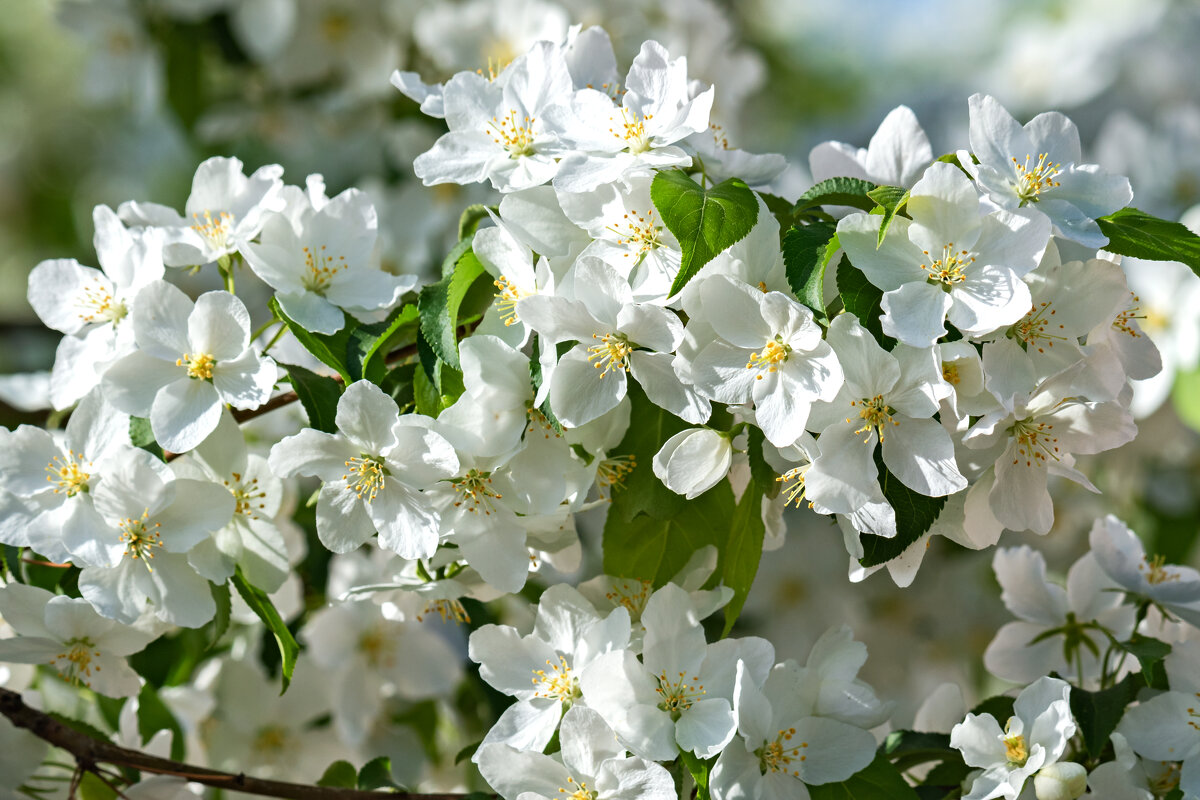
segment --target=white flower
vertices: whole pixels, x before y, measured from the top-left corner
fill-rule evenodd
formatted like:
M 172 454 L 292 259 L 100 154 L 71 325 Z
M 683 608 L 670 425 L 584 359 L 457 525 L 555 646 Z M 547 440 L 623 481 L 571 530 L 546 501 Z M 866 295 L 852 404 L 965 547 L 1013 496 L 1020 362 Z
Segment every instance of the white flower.
M 1034 784 L 1037 800 L 1075 800 L 1085 793 L 1087 786 L 1087 771 L 1083 765 L 1072 762 L 1057 762 L 1041 769 L 1034 777 Z
M 1022 691 L 1016 698 L 1013 715 L 1002 730 L 992 714 L 970 714 L 951 731 L 951 746 L 961 751 L 966 765 L 984 770 L 974 779 L 969 793 L 964 796 L 964 800 L 987 800 L 1000 797 L 1013 800 L 1020 794 L 1026 780 L 1044 767 L 1056 763 L 1065 751 L 1069 739 L 1076 731 L 1069 704 L 1070 686 L 1063 681 L 1045 676 Z
M 655 455 L 652 464 L 654 473 L 668 488 L 690 500 L 698 496 L 714 486 L 728 474 L 732 459 L 732 445 L 729 437 L 717 431 L 705 428 L 693 428 L 681 431 L 667 440 Z
M 125 660 L 127 656 L 140 651 L 155 638 L 153 634 L 100 617 L 85 600 L 56 595 L 36 587 L 13 583 L 0 588 L 0 614 L 18 634 L 17 638 L 0 639 L 0 661 L 50 665 L 65 681 L 86 686 L 109 697 L 129 697 L 140 692 L 141 681 Z
M 992 566 L 1003 591 L 1001 597 L 1006 607 L 1020 620 L 1004 624 L 984 652 L 984 663 L 989 672 L 1003 679 L 1018 682 L 1028 682 L 1051 672 L 1081 676 L 1084 681 L 1100 678 L 1103 654 L 1109 646 L 1105 631 L 1123 642 L 1134 630 L 1134 607 L 1124 604 L 1115 584 L 1102 571 L 1094 555 L 1086 553 L 1068 571 L 1066 590 L 1046 579 L 1043 555 L 1026 546 L 996 550 Z
M 1063 236 L 1089 247 L 1102 248 L 1108 241 L 1094 220 L 1119 209 L 1132 201 L 1132 191 L 1127 178 L 1110 175 L 1097 165 L 1080 163 L 1081 151 L 1078 130 L 1069 119 L 1057 112 L 1045 112 L 1022 127 L 993 97 L 976 94 L 969 98 L 971 150 L 978 164 L 966 152 L 960 155 L 959 162 L 974 178 L 992 201 L 1002 208 L 1028 207 L 1049 218 Z
M 102 385 L 106 398 L 119 409 L 135 416 L 149 417 L 156 441 L 169 451 L 184 452 L 197 446 L 217 427 L 224 402 L 240 409 L 254 409 L 268 401 L 278 373 L 274 360 L 258 354 L 250 345 L 250 316 L 241 300 L 227 292 L 207 292 L 193 304 L 181 290 L 161 280 L 149 285 L 139 293 L 132 319 L 138 350 L 116 361 L 105 374 Z
M 242 252 L 253 271 L 276 291 L 276 297 L 285 315 L 311 331 L 330 335 L 344 327 L 343 309 L 355 314 L 393 307 L 403 293 L 415 287 L 416 275 L 395 276 L 380 269 L 371 262 L 377 227 L 376 212 L 367 195 L 351 188 L 316 209 L 306 201 L 296 214 L 268 214 L 263 225 L 259 243 L 250 243 L 242 246 Z
M 1030 294 L 1020 277 L 1037 267 L 1051 234 L 1048 221 L 1027 212 L 996 211 L 981 217 L 978 196 L 971 182 L 953 165 L 935 162 L 913 188 L 906 209 L 912 220 L 895 218 L 881 246 L 877 244 L 881 215 L 851 214 L 838 224 L 838 237 L 851 260 L 872 283 L 884 290 L 882 332 L 914 347 L 929 347 L 946 334 L 946 318 L 967 337 L 976 337 L 1017 322 L 1030 307 Z
M 234 253 L 259 233 L 267 211 L 281 208 L 282 167 L 275 165 L 263 166 L 248 177 L 244 174 L 242 162 L 235 158 L 212 157 L 197 168 L 183 216 L 168 207 L 152 203 L 126 202 L 117 210 L 121 218 L 128 225 L 163 229 L 164 238 L 163 260 L 167 266 L 178 267 L 207 264 Z
M 479 674 L 492 687 L 517 699 L 502 715 L 484 737 L 483 744 L 504 743 L 521 750 L 541 751 L 552 738 L 565 710 L 581 699 L 580 673 L 606 653 L 622 653 L 629 642 L 630 632 L 629 613 L 623 608 L 617 608 L 604 617 L 575 589 L 565 584 L 555 584 L 545 591 L 539 601 L 532 634 L 522 637 L 510 626 L 486 625 L 472 633 L 469 643 L 469 657 L 480 665 Z
M 882 122 L 865 149 L 833 141 L 823 142 L 812 149 L 809 156 L 810 172 L 815 183 L 834 177 L 845 176 L 869 180 L 882 185 L 894 185 L 911 188 L 933 159 L 932 148 L 913 111 L 906 106 L 901 105 L 889 112 Z
M 381 545 L 409 559 L 432 556 L 438 545 L 439 518 L 421 491 L 458 472 L 459 463 L 449 442 L 430 429 L 431 419 L 413 414 L 401 417 L 395 402 L 373 383 L 361 380 L 348 387 L 338 402 L 335 420 L 340 433 L 334 435 L 308 428 L 275 444 L 267 460 L 272 472 L 284 478 L 297 474 L 319 476 L 323 482 L 317 504 L 317 533 L 324 545 L 338 554 L 361 546 L 378 530 Z
M 631 752 L 651 760 L 670 761 L 682 750 L 704 759 L 717 755 L 734 735 L 736 724 L 732 705 L 736 665 L 743 660 L 756 681 L 764 679 L 775 652 L 768 641 L 752 637 L 706 644 L 704 631 L 695 617 L 689 594 L 680 587 L 669 583 L 651 595 L 641 618 L 646 630 L 640 663 L 631 651 L 615 650 L 597 658 L 580 676 L 580 685 L 586 705 L 597 710 Z
M 145 451 L 131 447 L 114 456 L 94 494 L 94 506 L 104 524 L 102 528 L 76 527 L 63 529 L 64 542 L 76 562 L 84 566 L 78 582 L 82 596 L 105 617 L 131 624 L 151 606 L 160 620 L 185 627 L 200 627 L 217 611 L 207 583 L 189 564 L 186 553 L 212 533 L 229 523 L 235 505 L 233 496 L 219 484 L 175 477 L 167 465 Z
M 1168 565 L 1162 557 L 1149 558 L 1139 537 L 1115 516 L 1110 514 L 1094 523 L 1089 536 L 1089 544 L 1100 566 L 1109 577 L 1131 594 L 1148 599 L 1194 626 L 1200 629 L 1200 572 L 1191 567 Z
M 487 783 L 506 800 L 562 800 L 566 798 L 586 798 L 590 800 L 673 800 L 676 796 L 674 780 L 663 766 L 635 757 L 628 757 L 611 730 L 596 712 L 586 707 L 576 706 L 567 711 L 563 718 L 560 734 L 561 749 L 557 758 L 534 752 L 521 751 L 505 744 L 483 744 L 474 758 Z

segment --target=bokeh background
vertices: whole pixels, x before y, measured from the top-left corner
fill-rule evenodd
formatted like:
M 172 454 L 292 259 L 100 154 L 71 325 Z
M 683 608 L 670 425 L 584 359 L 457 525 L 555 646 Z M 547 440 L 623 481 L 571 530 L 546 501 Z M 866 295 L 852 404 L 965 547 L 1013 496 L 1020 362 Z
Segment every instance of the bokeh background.
M 0 17 L 0 400 L 0 422 L 45 422 L 35 373 L 50 366 L 58 336 L 40 325 L 25 299 L 26 275 L 41 259 L 69 257 L 93 265 L 91 208 L 140 198 L 182 207 L 196 165 L 209 155 L 237 155 L 250 169 L 278 161 L 291 184 L 321 172 L 332 193 L 354 184 L 371 192 L 381 212 L 381 256 L 390 269 L 429 274 L 449 244 L 461 208 L 487 198 L 487 189 L 423 187 L 412 177 L 411 160 L 434 141 L 441 128 L 387 83 L 393 68 L 416 70 L 430 83 L 462 70 L 502 65 L 539 38 L 561 38 L 570 24 L 605 25 L 625 66 L 645 38 L 658 38 L 676 55 L 687 55 L 691 76 L 718 84 L 715 118 L 732 144 L 752 151 L 785 153 L 792 165 L 774 190 L 792 198 L 808 187 L 808 152 L 829 138 L 864 147 L 884 114 L 900 103 L 915 109 L 938 154 L 966 146 L 966 97 L 977 91 L 994 94 L 1020 119 L 1051 108 L 1068 113 L 1079 126 L 1087 159 L 1131 178 L 1138 208 L 1177 220 L 1200 202 L 1200 8 L 1196 0 L 727 0 L 603 0 L 8 0 Z M 984 674 L 979 654 L 1007 616 L 990 570 L 991 553 L 960 551 L 939 537 L 913 587 L 898 590 L 883 573 L 852 585 L 840 534 L 828 521 L 794 511 L 783 550 L 765 559 L 742 628 L 771 637 L 782 657 L 805 657 L 812 642 L 830 624 L 847 621 L 872 652 L 863 676 L 897 704 L 896 724 L 909 722 L 918 703 L 941 681 L 958 681 L 972 701 L 1004 687 Z M 1126 263 L 1132 284 L 1157 304 L 1144 322 L 1165 354 L 1166 375 L 1139 390 L 1140 437 L 1084 467 L 1104 495 L 1057 485 L 1056 529 L 1042 540 L 1007 534 L 1002 544 L 1033 543 L 1060 574 L 1084 548 L 1091 521 L 1107 512 L 1123 517 L 1168 561 L 1196 564 L 1200 511 L 1200 279 L 1178 265 Z

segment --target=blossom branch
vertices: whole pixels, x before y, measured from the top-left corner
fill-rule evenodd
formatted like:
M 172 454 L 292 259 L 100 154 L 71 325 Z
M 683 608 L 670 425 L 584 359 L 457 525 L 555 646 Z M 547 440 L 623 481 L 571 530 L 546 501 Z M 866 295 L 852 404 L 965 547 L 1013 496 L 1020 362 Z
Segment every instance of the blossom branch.
M 394 793 L 326 787 L 253 778 L 242 773 L 228 773 L 157 757 L 98 739 L 76 730 L 46 714 L 26 705 L 18 692 L 0 688 L 0 713 L 16 726 L 26 729 L 47 742 L 72 754 L 81 770 L 97 773 L 99 763 L 131 768 L 144 772 L 177 777 L 196 783 L 255 795 L 293 800 L 373 800 L 384 796 L 398 800 L 460 800 L 468 795 L 456 794 L 426 794 L 399 792 Z

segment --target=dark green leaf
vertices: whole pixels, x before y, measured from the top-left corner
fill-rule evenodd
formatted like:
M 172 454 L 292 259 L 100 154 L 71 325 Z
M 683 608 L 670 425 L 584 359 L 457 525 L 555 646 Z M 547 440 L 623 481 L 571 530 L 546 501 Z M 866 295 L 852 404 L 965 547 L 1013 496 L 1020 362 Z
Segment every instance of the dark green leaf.
M 118 800 L 118 795 L 114 788 L 91 772 L 83 772 L 76 788 L 80 800 Z
M 682 750 L 680 758 L 696 785 L 696 800 L 709 800 L 710 797 L 708 787 L 711 768 L 716 761 L 715 757 L 705 760 L 698 758 L 690 751 Z
M 852 264 L 844 254 L 837 268 L 837 287 L 844 309 L 858 318 L 860 324 L 888 349 L 894 340 L 883 335 L 880 318 L 882 313 L 881 304 L 883 294 L 882 290 L 870 283 L 862 272 Z
M 835 177 L 823 181 L 813 186 L 800 197 L 794 206 L 793 213 L 799 213 L 814 206 L 850 206 L 869 212 L 877 203 L 867 195 L 877 187 L 872 182 L 850 177 Z
M 703 188 L 679 169 L 657 172 L 651 187 L 651 199 L 667 227 L 680 243 L 682 254 L 681 267 L 670 290 L 670 295 L 676 295 L 700 269 L 719 253 L 746 236 L 757 222 L 759 207 L 754 193 L 740 180 L 731 178 L 708 189 Z
M 434 380 L 429 376 L 424 365 L 420 363 L 413 374 L 413 392 L 415 406 L 417 413 L 436 418 L 441 409 L 439 392 Z M 441 362 L 437 362 L 434 371 L 440 378 Z
M 184 734 L 176 718 L 159 697 L 153 686 L 145 684 L 138 695 L 137 723 L 139 735 L 144 746 L 160 730 L 170 731 L 172 735 L 170 758 L 174 760 L 182 760 L 185 754 Z
M 900 212 L 908 201 L 910 192 L 902 187 L 894 186 L 880 186 L 867 194 L 871 199 L 877 202 L 883 210 L 883 217 L 878 234 L 877 249 L 881 246 L 887 231 L 896 213 Z
M 263 622 L 274 637 L 278 646 L 281 663 L 281 694 L 286 692 L 291 680 L 299 652 L 299 646 L 267 594 L 257 587 L 247 581 L 239 566 L 231 579 L 235 587 L 250 608 Z
M 357 773 L 354 767 L 349 761 L 339 760 L 330 764 L 316 784 L 323 787 L 347 789 L 355 789 L 357 785 Z
M 900 759 L 911 760 L 913 764 L 934 760 L 940 760 L 959 752 L 951 748 L 948 734 L 905 730 L 897 730 L 888 734 L 879 750 L 895 762 Z
M 459 309 L 468 293 L 477 280 L 489 278 L 478 258 L 468 249 L 461 254 L 449 275 L 444 275 L 441 280 L 422 289 L 418 301 L 420 313 L 420 328 L 422 335 L 438 358 L 456 368 L 460 366 L 458 352 L 457 330 L 459 323 Z
M 620 443 L 610 453 L 615 456 L 628 456 L 634 460 L 635 468 L 625 476 L 623 484 L 613 487 L 608 516 L 628 523 L 640 514 L 647 514 L 658 519 L 668 519 L 681 511 L 686 502 L 682 496 L 671 491 L 653 474 L 652 465 L 653 458 L 666 440 L 687 427 L 687 423 L 649 401 L 639 386 L 630 380 L 628 394 L 631 405 L 630 425 Z
M 1145 213 L 1137 209 L 1128 207 L 1096 220 L 1103 234 L 1109 238 L 1109 242 L 1103 249 L 1113 253 L 1142 259 L 1164 261 L 1177 261 L 1185 264 L 1200 275 L 1200 237 L 1181 223 L 1164 220 Z
M 1088 692 L 1072 686 L 1070 690 L 1070 706 L 1088 754 L 1095 759 L 1099 757 L 1129 704 L 1136 698 L 1138 690 L 1144 683 L 1139 675 L 1131 674 L 1114 686 L 1097 692 Z
M 21 583 L 25 582 L 21 567 L 21 553 L 20 548 L 12 545 L 4 544 L 2 550 L 2 557 L 6 581 L 16 581 Z
M 346 361 L 347 345 L 353 329 L 358 324 L 353 318 L 343 312 L 344 325 L 342 329 L 331 335 L 314 333 L 289 318 L 284 312 L 276 299 L 272 298 L 268 304 L 277 317 L 284 323 L 305 349 L 320 361 L 338 372 L 344 382 L 348 384 L 354 381 Z
M 1116 643 L 1118 647 L 1137 658 L 1141 666 L 1141 673 L 1147 685 L 1159 689 L 1168 690 L 1163 659 L 1170 654 L 1172 648 L 1170 644 L 1136 633 L 1134 633 L 1128 641 Z
M 146 450 L 160 459 L 164 459 L 164 453 L 161 447 L 155 440 L 149 419 L 138 417 L 130 417 L 129 430 L 131 442 L 134 446 Z
M 414 343 L 419 322 L 419 310 L 415 304 L 408 304 L 392 311 L 385 321 L 369 325 L 360 325 L 353 329 L 347 343 L 347 367 L 355 381 L 364 378 L 378 384 L 386 373 L 385 359 L 388 352 L 402 343 Z
M 383 788 L 398 788 L 392 778 L 390 763 L 390 759 L 384 755 L 367 762 L 359 772 L 357 781 L 359 789 L 368 791 Z
M 882 755 L 877 754 L 870 765 L 845 781 L 808 787 L 812 800 L 918 800 L 919 796 L 912 787 L 908 785 L 898 770 Z
M 327 376 L 319 375 L 303 367 L 280 362 L 279 366 L 287 371 L 293 389 L 296 393 L 307 416 L 311 428 L 328 433 L 337 432 L 336 411 L 343 387 L 339 382 Z
M 219 585 L 210 584 L 211 593 L 217 608 L 214 618 L 204 626 L 208 633 L 208 650 L 215 646 L 228 629 L 231 616 L 231 594 L 228 583 Z
M 463 240 L 474 234 L 480 223 L 488 218 L 490 210 L 498 213 L 498 208 L 490 208 L 482 204 L 474 204 L 469 206 L 462 212 L 458 225 L 458 240 Z
M 752 478 L 766 497 L 773 497 L 778 494 L 781 484 L 774 470 L 766 461 L 763 454 L 763 445 L 766 437 L 758 426 L 748 426 L 747 431 L 747 454 Z
M 820 318 L 826 318 L 824 299 L 824 284 L 826 269 L 830 260 L 839 247 L 835 226 L 827 223 L 815 223 L 810 225 L 793 227 L 784 235 L 782 250 L 788 283 L 797 298 Z
M 998 695 L 986 699 L 970 710 L 970 713 L 977 715 L 990 714 L 996 719 L 1001 727 L 1005 725 L 1008 719 L 1014 715 L 1014 698 L 1003 695 Z
M 462 748 L 455 756 L 454 763 L 456 765 L 472 757 L 479 747 L 482 742 L 474 742 Z
M 779 224 L 781 235 L 793 225 L 793 203 L 780 196 L 766 193 L 758 192 L 758 196 L 762 199 L 770 212 L 776 219 Z
M 107 742 L 111 740 L 110 735 L 102 731 L 90 724 L 81 720 L 74 719 L 57 712 L 49 711 L 47 715 L 56 721 L 76 731 L 99 741 Z
M 733 590 L 734 594 L 724 611 L 724 626 L 721 637 L 727 636 L 732 629 L 744 605 L 754 581 L 761 558 L 765 531 L 761 508 L 763 493 L 760 483 L 752 478 L 734 510 L 727 541 L 723 547 L 722 583 Z
M 910 489 L 888 471 L 882 460 L 881 448 L 877 448 L 874 456 L 879 473 L 879 482 L 884 496 L 894 510 L 897 528 L 897 536 L 889 538 L 866 534 L 860 536 L 865 554 L 859 560 L 864 567 L 876 566 L 896 557 L 925 534 L 936 520 L 946 502 L 946 497 L 928 497 Z

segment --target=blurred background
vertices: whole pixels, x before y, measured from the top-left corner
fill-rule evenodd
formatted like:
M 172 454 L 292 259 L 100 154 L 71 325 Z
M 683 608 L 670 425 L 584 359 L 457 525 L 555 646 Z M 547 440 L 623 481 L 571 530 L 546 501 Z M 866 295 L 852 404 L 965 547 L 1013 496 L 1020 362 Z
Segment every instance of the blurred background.
M 1086 158 L 1131 178 L 1138 208 L 1175 220 L 1200 201 L 1200 4 L 1192 0 L 860 0 L 674 0 L 653 4 L 621 0 L 21 0 L 6 3 L 0 23 L 0 416 L 4 425 L 45 421 L 33 372 L 49 369 L 59 337 L 40 325 L 25 299 L 26 275 L 43 258 L 72 258 L 93 266 L 91 209 L 137 198 L 182 208 L 196 164 L 212 154 L 238 156 L 251 168 L 280 162 L 290 184 L 321 172 L 332 194 L 354 184 L 370 191 L 381 213 L 381 258 L 390 269 L 428 274 L 449 246 L 461 208 L 488 198 L 485 188 L 421 187 L 410 165 L 443 128 L 388 84 L 392 69 L 415 70 L 429 83 L 462 70 L 502 65 L 540 38 L 562 38 L 571 24 L 601 24 L 611 33 L 623 70 L 646 37 L 689 59 L 690 76 L 718 85 L 714 118 L 733 147 L 786 154 L 792 165 L 774 190 L 792 198 L 808 187 L 808 152 L 830 138 L 864 148 L 887 111 L 902 103 L 915 110 L 938 154 L 966 147 L 967 97 L 977 91 L 993 94 L 1022 121 L 1048 108 L 1068 113 L 1080 127 Z M 789 511 L 789 535 L 781 553 L 765 559 L 742 629 L 771 637 L 781 656 L 802 658 L 828 624 L 847 621 L 872 650 L 863 677 L 899 704 L 895 722 L 906 724 L 920 700 L 943 680 L 959 681 L 972 701 L 1002 687 L 984 674 L 979 656 L 998 626 L 1009 619 L 990 571 L 991 554 L 960 550 L 939 536 L 913 587 L 898 590 L 883 573 L 851 585 L 840 534 L 827 520 Z M 1092 520 L 1116 512 L 1171 562 L 1196 564 L 1200 512 L 1200 279 L 1177 265 L 1126 263 L 1132 286 L 1158 304 L 1144 322 L 1164 354 L 1165 375 L 1138 388 L 1139 439 L 1084 466 L 1104 495 L 1058 485 L 1056 530 L 1036 542 L 1007 534 L 1002 545 L 1031 541 L 1060 575 L 1084 549 Z

